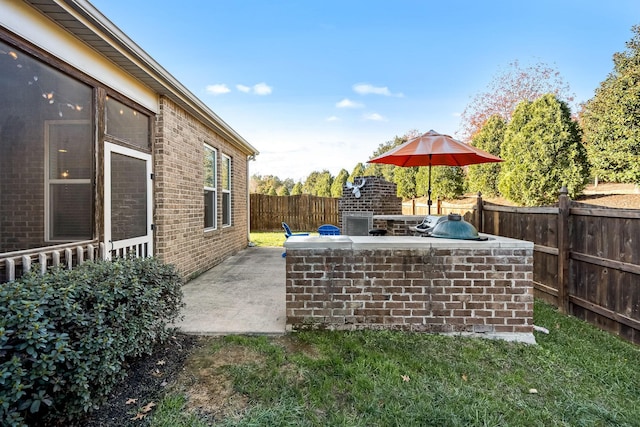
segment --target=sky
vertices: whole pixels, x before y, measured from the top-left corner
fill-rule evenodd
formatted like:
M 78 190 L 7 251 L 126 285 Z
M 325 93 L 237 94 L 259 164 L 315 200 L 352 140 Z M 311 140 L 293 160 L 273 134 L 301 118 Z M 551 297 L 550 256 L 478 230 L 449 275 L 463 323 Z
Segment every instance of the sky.
M 461 114 L 475 95 L 487 91 L 492 81 L 517 60 L 522 68 L 541 62 L 557 70 L 578 103 L 587 101 L 613 68 L 612 55 L 625 50 L 625 43 L 632 38 L 631 26 L 640 24 L 640 0 L 544 0 L 528 1 L 498 0 L 459 0 L 441 1 L 415 0 L 219 0 L 90 0 L 92 4 L 261 153 L 250 164 L 250 173 L 303 180 L 313 171 L 329 170 L 334 177 L 343 168 L 351 172 L 358 162 L 366 163 L 378 146 L 414 130 L 422 133 L 433 130 L 460 138 Z

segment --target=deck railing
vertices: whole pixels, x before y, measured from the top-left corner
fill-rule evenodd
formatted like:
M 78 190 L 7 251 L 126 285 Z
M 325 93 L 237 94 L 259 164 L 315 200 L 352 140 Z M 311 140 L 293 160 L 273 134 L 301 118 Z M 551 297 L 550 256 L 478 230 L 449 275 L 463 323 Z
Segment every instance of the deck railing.
M 104 259 L 106 255 L 104 245 L 96 240 L 91 240 L 58 245 L 5 253 L 0 254 L 0 283 L 14 280 L 27 272 L 32 270 L 34 264 L 38 264 L 40 273 L 43 274 L 51 267 L 56 267 L 61 266 L 65 268 L 70 269 L 87 261 L 92 261 L 98 259 Z

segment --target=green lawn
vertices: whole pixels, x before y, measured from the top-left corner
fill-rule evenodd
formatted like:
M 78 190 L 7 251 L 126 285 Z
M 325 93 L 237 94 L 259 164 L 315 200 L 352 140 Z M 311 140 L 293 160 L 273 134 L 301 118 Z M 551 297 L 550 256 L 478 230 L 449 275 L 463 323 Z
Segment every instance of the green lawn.
M 203 347 L 194 353 L 185 368 L 184 379 L 172 386 L 151 421 L 153 426 L 203 426 L 212 424 L 226 426 L 640 426 L 640 348 L 574 318 L 562 315 L 549 305 L 535 302 L 535 323 L 551 330 L 548 335 L 536 332 L 537 346 L 480 339 L 385 331 L 339 332 L 319 331 L 289 334 L 283 337 L 256 337 L 238 336 L 207 338 Z M 198 404 L 200 412 L 188 408 L 188 396 L 208 396 L 211 402 Z
M 284 231 L 277 232 L 250 232 L 250 241 L 257 246 L 276 247 L 282 247 L 285 241 Z M 307 232 L 311 235 L 318 235 L 318 232 Z M 297 234 L 301 231 L 296 231 Z

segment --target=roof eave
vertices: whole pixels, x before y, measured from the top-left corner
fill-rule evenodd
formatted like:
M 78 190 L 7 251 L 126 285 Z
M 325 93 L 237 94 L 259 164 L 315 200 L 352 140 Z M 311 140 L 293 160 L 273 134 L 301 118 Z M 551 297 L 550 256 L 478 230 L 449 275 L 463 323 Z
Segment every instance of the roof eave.
M 248 142 L 157 62 L 90 3 L 85 0 L 26 0 L 35 8 L 100 53 L 112 61 L 159 94 L 167 97 L 194 115 L 205 124 L 218 132 L 249 157 L 259 154 L 258 150 Z

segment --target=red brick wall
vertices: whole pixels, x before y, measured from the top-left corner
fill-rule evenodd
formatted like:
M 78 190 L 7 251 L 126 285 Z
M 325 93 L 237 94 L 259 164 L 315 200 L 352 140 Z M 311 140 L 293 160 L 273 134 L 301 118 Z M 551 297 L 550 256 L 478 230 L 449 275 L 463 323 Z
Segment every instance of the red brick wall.
M 377 250 L 307 249 L 288 248 L 286 260 L 286 299 L 287 325 L 289 329 L 324 328 L 343 330 L 366 329 L 385 329 L 428 332 L 531 333 L 533 325 L 533 264 L 532 250 L 496 248 L 484 249 L 381 249 Z
M 356 177 L 354 184 L 359 185 L 364 178 L 367 182 L 360 190 L 360 197 L 356 197 L 352 190 L 345 185 L 343 188 L 343 195 L 339 200 L 339 227 L 344 229 L 342 222 L 343 220 L 342 216 L 343 212 L 371 212 L 375 215 L 402 215 L 402 199 L 397 196 L 397 188 L 396 184 L 374 176 Z
M 176 104 L 165 98 L 161 98 L 157 123 L 154 153 L 155 176 L 154 183 L 155 215 L 155 254 L 164 261 L 175 264 L 185 278 L 193 277 L 219 263 L 227 257 L 247 246 L 248 242 L 247 197 L 247 156 L 235 148 L 221 136 L 191 116 Z M 218 174 L 221 170 L 220 163 L 223 154 L 232 157 L 232 226 L 222 227 L 222 195 L 220 174 L 218 178 L 218 229 L 210 231 L 204 231 L 203 160 L 205 143 L 218 150 Z

